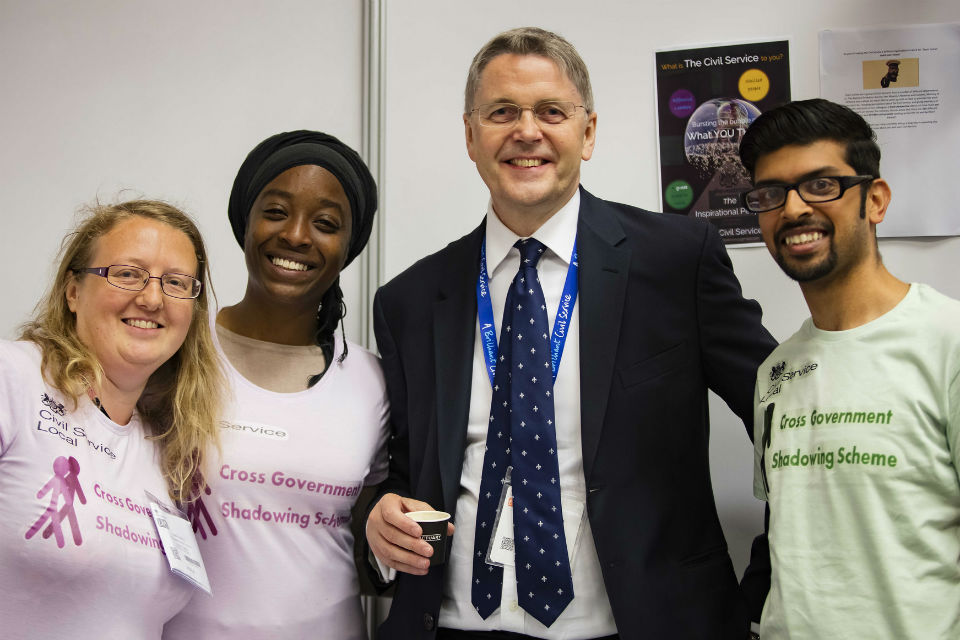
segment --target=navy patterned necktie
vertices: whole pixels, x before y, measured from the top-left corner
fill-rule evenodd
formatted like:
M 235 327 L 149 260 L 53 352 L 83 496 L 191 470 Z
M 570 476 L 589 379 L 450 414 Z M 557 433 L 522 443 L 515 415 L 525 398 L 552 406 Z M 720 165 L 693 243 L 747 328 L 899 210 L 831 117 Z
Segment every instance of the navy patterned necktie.
M 487 551 L 493 531 L 507 467 L 512 465 L 515 564 L 519 605 L 544 625 L 550 626 L 574 597 L 571 572 L 563 526 L 553 396 L 553 375 L 546 304 L 535 266 L 546 248 L 533 238 L 516 242 L 521 255 L 520 267 L 508 292 L 503 316 L 482 474 L 475 534 L 472 603 L 484 620 L 500 606 L 503 576 L 502 568 L 486 563 Z

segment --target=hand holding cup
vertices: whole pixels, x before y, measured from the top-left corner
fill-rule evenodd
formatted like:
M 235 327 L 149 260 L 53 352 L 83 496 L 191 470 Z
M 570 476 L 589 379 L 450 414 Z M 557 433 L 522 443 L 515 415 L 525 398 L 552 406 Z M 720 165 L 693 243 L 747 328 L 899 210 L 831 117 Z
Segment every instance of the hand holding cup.
M 430 566 L 444 564 L 447 558 L 448 542 L 447 527 L 450 517 L 450 513 L 439 511 L 425 510 L 408 512 L 405 515 L 419 524 L 422 531 L 420 538 L 429 544 L 434 552 L 430 558 Z
M 423 530 L 419 523 L 407 516 L 408 512 L 433 511 L 433 507 L 425 502 L 391 493 L 387 493 L 379 500 L 370 511 L 365 528 L 365 534 L 371 550 L 378 560 L 386 566 L 396 570 L 414 575 L 427 575 L 431 564 L 431 556 L 435 553 L 433 547 L 421 537 Z M 455 527 L 448 520 L 444 522 L 447 537 L 452 535 Z

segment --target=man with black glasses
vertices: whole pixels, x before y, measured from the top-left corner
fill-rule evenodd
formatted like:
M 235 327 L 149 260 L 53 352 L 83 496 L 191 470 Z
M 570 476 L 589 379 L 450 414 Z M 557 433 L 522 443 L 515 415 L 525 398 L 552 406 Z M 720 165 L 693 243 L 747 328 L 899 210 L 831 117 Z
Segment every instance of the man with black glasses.
M 391 403 L 390 475 L 365 525 L 370 548 L 383 564 L 399 572 L 396 594 L 379 639 L 625 638 L 745 639 L 748 617 L 716 512 L 709 474 L 707 388 L 715 390 L 747 424 L 755 369 L 774 345 L 760 323 L 759 305 L 744 299 L 719 235 L 709 225 L 682 217 L 652 213 L 597 198 L 580 187 L 580 164 L 592 156 L 598 124 L 586 65 L 569 42 L 543 29 L 525 28 L 499 34 L 477 53 L 468 75 L 463 116 L 467 150 L 491 196 L 485 220 L 475 231 L 422 260 L 379 290 L 374 304 L 375 328 Z M 431 547 L 419 537 L 421 528 L 404 513 L 434 508 L 453 514 L 456 528 L 446 565 L 430 564 Z M 451 202 L 453 212 L 477 205 Z
M 791 103 L 764 113 L 748 128 L 739 152 L 755 186 L 743 196 L 746 208 L 757 213 L 766 246 L 785 273 L 798 282 L 811 314 L 799 331 L 771 354 L 757 372 L 755 494 L 769 503 L 772 581 L 760 628 L 763 640 L 840 638 L 919 639 L 960 638 L 960 304 L 922 284 L 901 282 L 884 267 L 878 248 L 875 226 L 883 221 L 892 192 L 879 171 L 880 151 L 870 126 L 857 114 L 843 106 L 819 99 Z

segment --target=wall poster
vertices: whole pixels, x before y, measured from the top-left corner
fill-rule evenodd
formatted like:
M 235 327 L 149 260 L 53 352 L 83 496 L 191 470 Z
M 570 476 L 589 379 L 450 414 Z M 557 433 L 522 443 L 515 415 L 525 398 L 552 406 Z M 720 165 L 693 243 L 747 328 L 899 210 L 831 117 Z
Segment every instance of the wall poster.
M 956 179 L 956 150 L 960 144 L 960 93 L 958 65 L 960 58 L 960 23 L 828 30 L 820 33 L 821 96 L 857 111 L 874 129 L 882 152 L 881 173 L 890 185 L 893 196 L 883 224 L 877 227 L 878 236 L 903 237 L 960 235 L 960 210 L 956 206 L 951 186 Z
M 655 56 L 661 205 L 662 211 L 707 220 L 715 225 L 726 243 L 738 245 L 762 242 L 756 216 L 744 209 L 739 195 L 750 187 L 749 177 L 738 158 L 739 143 L 748 126 L 762 112 L 790 101 L 789 45 L 785 40 L 656 51 Z

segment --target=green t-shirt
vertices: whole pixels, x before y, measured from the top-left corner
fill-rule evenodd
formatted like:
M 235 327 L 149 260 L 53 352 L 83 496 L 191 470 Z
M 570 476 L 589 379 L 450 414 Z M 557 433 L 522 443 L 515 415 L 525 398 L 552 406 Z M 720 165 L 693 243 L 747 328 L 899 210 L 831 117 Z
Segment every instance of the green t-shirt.
M 866 325 L 845 331 L 821 331 L 808 319 L 797 333 L 775 350 L 759 368 L 756 394 L 754 491 L 758 498 L 768 500 L 770 508 L 771 589 L 761 617 L 762 639 L 915 639 L 960 638 L 960 376 L 960 303 L 922 284 L 914 284 L 896 308 Z

